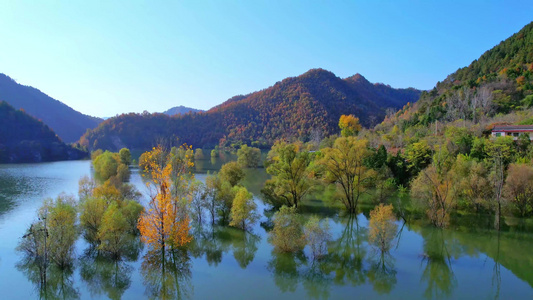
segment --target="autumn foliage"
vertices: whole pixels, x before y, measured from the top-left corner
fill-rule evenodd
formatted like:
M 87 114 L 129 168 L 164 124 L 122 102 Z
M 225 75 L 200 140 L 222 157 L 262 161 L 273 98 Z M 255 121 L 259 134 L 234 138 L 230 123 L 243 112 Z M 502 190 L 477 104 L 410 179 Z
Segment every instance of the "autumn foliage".
M 161 164 L 161 157 L 166 156 L 161 146 L 158 146 L 145 154 L 146 161 L 151 179 L 147 184 L 154 192 L 149 203 L 149 207 L 141 216 L 139 220 L 138 227 L 141 233 L 142 240 L 154 249 L 161 249 L 164 251 L 167 246 L 174 248 L 182 246 L 190 242 L 192 238 L 189 234 L 190 225 L 189 224 L 190 220 L 180 199 L 174 199 L 171 195 L 171 183 L 172 163 Z
M 395 236 L 397 228 L 396 219 L 393 212 L 393 206 L 389 204 L 389 205 L 380 204 L 380 205 L 370 212 L 369 231 L 369 243 L 375 246 L 383 252 L 387 252 L 393 246 L 392 242 Z

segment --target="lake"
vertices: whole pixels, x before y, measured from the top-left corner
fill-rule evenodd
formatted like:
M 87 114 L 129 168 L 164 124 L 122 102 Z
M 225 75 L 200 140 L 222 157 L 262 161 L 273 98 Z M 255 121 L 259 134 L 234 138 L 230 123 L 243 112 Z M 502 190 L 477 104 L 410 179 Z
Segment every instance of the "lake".
M 329 252 L 323 260 L 312 261 L 308 248 L 303 253 L 289 254 L 277 253 L 268 241 L 266 207 L 260 198 L 260 188 L 268 177 L 262 169 L 248 170 L 244 184 L 255 196 L 262 217 L 249 234 L 232 228 L 199 226 L 192 227 L 194 239 L 187 252 L 171 258 L 163 275 L 157 264 L 151 264 L 146 248 L 137 244 L 126 260 L 115 263 L 92 258 L 86 254 L 87 245 L 81 237 L 76 244 L 77 259 L 73 271 L 50 270 L 49 282 L 51 293 L 59 298 L 90 298 L 133 299 L 158 298 L 164 293 L 171 298 L 214 299 L 343 299 L 351 298 L 378 299 L 533 299 L 533 233 L 511 226 L 499 233 L 490 229 L 481 222 L 467 222 L 447 230 L 439 230 L 415 221 L 405 224 L 399 220 L 395 244 L 389 254 L 382 255 L 368 243 L 368 213 L 361 214 L 354 218 L 343 217 L 339 210 L 325 207 L 320 200 L 311 201 L 302 208 L 306 217 L 312 212 L 322 217 L 328 217 L 333 239 L 328 245 Z M 0 293 L 2 299 L 25 299 L 40 298 L 33 268 L 21 264 L 21 255 L 14 250 L 31 222 L 35 221 L 37 210 L 45 198 L 58 196 L 61 192 L 77 195 L 79 177 L 92 174 L 90 160 L 34 164 L 0 165 Z M 197 178 L 204 181 L 207 171 L 218 169 L 221 163 L 220 159 L 213 162 L 207 160 L 199 162 Z M 142 192 L 146 191 L 141 176 L 134 168 L 130 181 Z

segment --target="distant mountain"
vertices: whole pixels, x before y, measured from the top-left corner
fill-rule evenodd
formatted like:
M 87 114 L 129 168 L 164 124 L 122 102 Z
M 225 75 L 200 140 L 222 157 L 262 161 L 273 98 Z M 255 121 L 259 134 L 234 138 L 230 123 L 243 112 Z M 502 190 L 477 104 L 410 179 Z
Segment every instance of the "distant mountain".
M 16 110 L 4 101 L 0 101 L 0 163 L 34 162 L 53 161 L 61 160 L 78 159 L 86 157 L 87 153 L 81 151 L 64 144 L 48 126 L 21 110 Z
M 193 113 L 202 112 L 203 110 L 191 108 L 183 106 L 180 105 L 169 109 L 166 111 L 162 113 L 170 116 L 174 115 L 178 115 L 185 114 L 192 112 Z
M 187 143 L 196 147 L 220 145 L 225 146 L 234 143 L 244 143 L 265 146 L 271 145 L 278 138 L 309 140 L 312 134 L 317 132 L 324 135 L 338 132 L 338 120 L 342 114 L 353 114 L 359 117 L 363 125 L 368 126 L 373 125 L 383 120 L 387 108 L 398 109 L 408 102 L 417 101 L 421 91 L 414 89 L 395 89 L 383 84 L 372 84 L 360 75 L 342 79 L 323 69 L 313 69 L 301 75 L 285 79 L 264 90 L 246 95 L 236 96 L 206 112 L 191 114 L 169 116 L 164 114 L 130 114 L 118 116 L 107 120 L 83 136 L 80 142 L 91 149 L 99 148 L 116 150 L 126 146 L 132 149 L 148 149 L 161 140 L 174 141 L 179 138 L 179 143 Z
M 420 100 L 413 105 L 406 106 L 393 117 L 388 119 L 381 125 L 384 128 L 396 125 L 404 129 L 412 126 L 433 124 L 437 121 L 446 122 L 452 122 L 458 120 L 468 120 L 474 123 L 490 123 L 493 116 L 533 107 L 533 22 L 486 52 L 468 66 L 459 69 L 441 82 L 438 82 L 433 90 L 422 93 Z
M 0 74 L 0 101 L 5 101 L 16 109 L 23 109 L 29 114 L 42 121 L 55 131 L 62 140 L 67 143 L 76 142 L 85 133 L 87 129 L 93 129 L 103 120 L 89 116 L 76 111 L 63 103 L 50 97 L 39 90 L 32 87 L 21 85 L 5 74 Z

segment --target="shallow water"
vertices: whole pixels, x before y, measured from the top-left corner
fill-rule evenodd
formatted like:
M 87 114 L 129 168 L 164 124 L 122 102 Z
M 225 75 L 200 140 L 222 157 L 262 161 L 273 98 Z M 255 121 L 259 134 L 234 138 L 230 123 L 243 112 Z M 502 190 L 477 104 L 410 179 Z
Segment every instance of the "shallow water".
M 152 260 L 145 248 L 132 243 L 132 252 L 125 261 L 114 263 L 85 255 L 87 245 L 81 238 L 76 245 L 77 260 L 71 272 L 50 270 L 49 289 L 57 297 L 90 299 L 95 298 L 131 299 L 156 298 L 166 295 L 170 298 L 221 299 L 300 299 L 307 298 L 326 299 L 367 298 L 400 299 L 477 299 L 481 298 L 518 299 L 533 298 L 533 235 L 527 232 L 510 230 L 500 233 L 484 228 L 456 228 L 452 230 L 439 230 L 416 223 L 408 224 L 398 223 L 398 234 L 394 241 L 395 245 L 388 254 L 382 255 L 368 244 L 368 221 L 362 213 L 355 218 L 340 217 L 333 209 L 321 209 L 321 201 L 312 202 L 313 206 L 303 209 L 329 218 L 333 239 L 328 245 L 329 253 L 323 260 L 315 261 L 311 260 L 309 249 L 297 254 L 283 254 L 275 252 L 267 240 L 265 206 L 258 197 L 261 187 L 267 176 L 262 169 L 248 171 L 244 184 L 255 194 L 263 226 L 259 222 L 249 234 L 232 228 L 196 226 L 191 230 L 195 238 L 186 253 L 170 258 L 163 273 L 157 259 Z M 14 250 L 29 224 L 36 219 L 36 212 L 45 197 L 54 197 L 63 192 L 77 195 L 79 177 L 91 174 L 90 161 L 71 161 L 38 164 L 0 165 L 0 287 L 3 299 L 28 299 L 40 297 L 31 267 L 20 265 L 21 255 Z M 198 164 L 202 171 L 196 177 L 204 181 L 206 170 L 216 170 L 221 164 L 207 160 Z M 130 180 L 142 191 L 146 191 L 140 175 L 134 171 Z

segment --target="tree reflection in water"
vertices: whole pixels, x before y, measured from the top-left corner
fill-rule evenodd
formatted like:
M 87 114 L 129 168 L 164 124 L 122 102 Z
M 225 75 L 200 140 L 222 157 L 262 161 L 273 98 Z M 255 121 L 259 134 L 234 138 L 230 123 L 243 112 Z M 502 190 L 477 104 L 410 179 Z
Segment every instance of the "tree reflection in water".
M 194 237 L 192 242 L 188 245 L 188 249 L 191 256 L 197 258 L 202 257 L 204 254 L 209 265 L 217 266 L 222 260 L 223 254 L 232 251 L 235 259 L 241 268 L 245 269 L 253 260 L 258 248 L 257 244 L 260 240 L 260 237 L 252 233 L 228 227 L 215 226 L 206 230 L 199 226 L 193 228 L 192 233 Z
M 317 260 L 308 259 L 303 251 L 292 253 L 282 253 L 272 250 L 272 257 L 267 266 L 268 270 L 272 273 L 275 284 L 282 292 L 295 292 L 300 282 L 301 282 L 309 298 L 329 298 L 331 284 L 357 286 L 365 283 L 370 271 L 365 269 L 365 259 L 367 251 L 367 229 L 359 226 L 357 218 L 353 216 L 342 220 L 345 226 L 339 238 L 329 243 L 328 248 L 328 254 L 321 259 Z M 383 281 L 383 273 L 387 274 L 386 281 L 395 283 L 395 272 L 391 263 L 384 261 L 381 269 L 374 270 L 375 281 Z
M 122 256 L 122 260 L 118 260 L 105 256 L 100 255 L 94 248 L 88 249 L 80 259 L 80 269 L 81 279 L 85 282 L 92 297 L 100 296 L 104 294 L 111 299 L 121 299 L 123 294 L 131 286 L 131 274 L 134 268 L 126 262 L 137 260 L 143 247 L 143 244 L 138 237 L 132 236 L 128 242 L 128 246 L 124 248 L 126 251 Z
M 146 289 L 146 295 L 151 299 L 182 299 L 192 297 L 193 288 L 191 282 L 191 263 L 189 255 L 185 249 L 177 249 L 170 251 L 166 251 L 163 255 L 162 251 L 152 250 L 145 255 L 141 267 L 141 271 Z
M 457 281 L 452 269 L 451 255 L 450 250 L 453 245 L 448 244 L 444 237 L 444 230 L 431 228 L 422 228 L 421 233 L 424 238 L 424 249 L 425 253 L 422 256 L 422 262 L 425 266 L 421 280 L 427 282 L 427 287 L 424 293 L 424 297 L 431 299 L 435 299 L 450 298 L 454 289 L 457 284 Z
M 233 230 L 235 236 L 232 238 L 233 242 L 233 255 L 235 259 L 238 263 L 241 268 L 244 269 L 254 260 L 255 254 L 258 249 L 257 244 L 260 240 L 260 237 L 254 234 L 240 230 Z
M 351 216 L 340 221 L 347 224 L 338 239 L 330 243 L 328 249 L 329 254 L 326 259 L 328 265 L 328 269 L 335 272 L 334 283 L 342 286 L 348 284 L 352 286 L 357 286 L 366 282 L 366 272 L 363 262 L 366 256 L 367 238 L 367 228 L 360 227 L 356 216 Z
M 113 260 L 97 255 L 86 255 L 80 259 L 81 267 L 81 278 L 85 283 L 92 297 L 105 295 L 111 299 L 120 299 L 125 291 L 130 287 L 132 267 L 123 261 Z
M 497 234 L 497 241 L 496 254 L 494 258 L 493 274 L 492 279 L 492 288 L 496 290 L 494 291 L 495 295 L 494 299 L 499 299 L 500 297 L 501 285 L 501 277 L 500 266 L 501 268 L 500 259 L 500 231 L 498 231 Z
M 311 265 L 308 269 L 303 272 L 303 286 L 306 291 L 309 298 L 318 299 L 325 299 L 329 298 L 332 279 L 328 271 L 328 266 L 326 262 L 322 260 L 311 260 Z
M 396 275 L 397 272 L 394 267 L 394 258 L 387 252 L 379 252 L 376 256 L 372 261 L 370 268 L 367 274 L 369 280 L 372 284 L 375 291 L 381 294 L 387 294 L 391 292 L 397 282 Z
M 300 251 L 292 253 L 285 253 L 272 250 L 272 258 L 268 263 L 267 268 L 273 275 L 276 286 L 283 292 L 294 292 L 300 279 L 300 267 L 306 265 L 307 259 L 303 251 Z
M 33 260 L 24 259 L 16 265 L 17 269 L 23 273 L 30 282 L 34 284 L 39 295 L 39 299 L 78 299 L 80 296 L 78 289 L 74 287 L 74 283 L 72 277 L 74 269 L 73 267 L 64 268 L 60 268 L 54 265 L 49 266 L 47 273 L 47 279 L 44 283 L 41 279 L 41 274 L 40 265 Z

